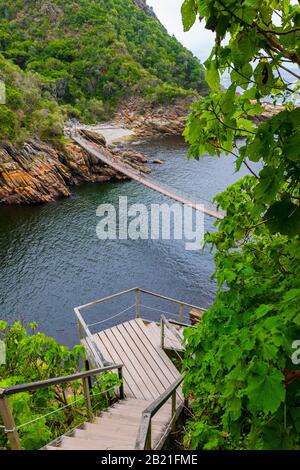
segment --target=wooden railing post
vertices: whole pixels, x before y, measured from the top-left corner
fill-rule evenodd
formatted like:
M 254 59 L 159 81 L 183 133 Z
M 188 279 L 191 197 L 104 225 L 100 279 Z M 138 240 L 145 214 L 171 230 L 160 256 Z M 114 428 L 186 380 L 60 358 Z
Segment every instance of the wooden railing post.
M 21 445 L 19 437 L 14 420 L 10 406 L 8 401 L 3 392 L 3 389 L 0 389 L 0 414 L 2 418 L 5 428 L 5 432 L 10 444 L 11 450 L 21 450 Z
M 171 410 L 172 408 L 172 414 L 171 419 L 173 420 L 172 423 L 172 430 L 173 432 L 176 428 L 176 423 L 175 419 L 176 411 L 176 395 L 177 389 L 175 389 L 172 395 L 172 405 Z
M 91 420 L 93 417 L 93 412 L 91 403 L 90 390 L 88 377 L 86 377 L 82 379 L 83 381 L 83 385 L 84 395 L 87 412 L 88 419 Z
M 135 292 L 136 308 L 136 318 L 140 318 L 140 293 L 141 295 L 140 289 L 136 289 Z
M 180 311 L 179 316 L 180 322 L 183 322 L 184 316 L 184 305 L 182 304 L 180 304 Z
M 125 396 L 124 391 L 123 374 L 122 367 L 121 367 L 119 368 L 118 369 L 118 376 L 120 381 L 121 381 L 119 389 L 119 397 L 120 399 L 124 399 Z
M 161 327 L 161 349 L 164 350 L 164 344 L 165 330 L 165 326 L 163 318 L 161 317 L 160 323 Z

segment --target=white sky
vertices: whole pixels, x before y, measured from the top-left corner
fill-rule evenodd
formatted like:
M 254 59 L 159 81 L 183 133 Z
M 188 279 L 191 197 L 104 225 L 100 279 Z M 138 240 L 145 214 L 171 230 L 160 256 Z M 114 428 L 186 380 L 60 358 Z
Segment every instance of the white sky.
M 214 43 L 214 37 L 213 33 L 205 29 L 204 24 L 197 21 L 193 28 L 188 32 L 184 33 L 181 18 L 181 13 L 180 11 L 183 0 L 147 0 L 147 4 L 153 8 L 157 16 L 170 34 L 173 34 L 180 42 L 194 53 L 198 57 L 203 61 L 207 58 Z

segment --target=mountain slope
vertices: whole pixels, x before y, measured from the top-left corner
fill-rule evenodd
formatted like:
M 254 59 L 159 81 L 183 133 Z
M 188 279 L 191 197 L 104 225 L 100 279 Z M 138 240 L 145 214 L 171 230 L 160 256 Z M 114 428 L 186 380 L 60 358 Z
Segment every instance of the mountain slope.
M 115 108 L 120 101 L 128 96 L 139 95 L 150 101 L 167 101 L 177 96 L 183 95 L 192 90 L 200 91 L 204 88 L 202 67 L 198 60 L 173 37 L 169 36 L 143 0 L 0 0 L 0 47 L 5 57 L 11 59 L 24 70 L 37 72 L 42 76 L 44 89 L 60 103 L 68 105 L 70 114 L 80 112 L 86 120 L 99 119 Z

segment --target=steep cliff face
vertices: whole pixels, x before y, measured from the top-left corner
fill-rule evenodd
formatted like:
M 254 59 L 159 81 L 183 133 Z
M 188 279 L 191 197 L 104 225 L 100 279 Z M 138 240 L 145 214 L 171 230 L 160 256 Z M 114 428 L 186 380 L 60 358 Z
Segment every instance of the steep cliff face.
M 78 146 L 71 143 L 58 148 L 47 145 L 38 140 L 29 140 L 20 150 L 9 144 L 1 144 L 0 149 L 0 204 L 29 204 L 47 202 L 63 197 L 71 196 L 70 187 L 88 182 L 105 182 L 115 179 L 122 180 L 126 178 L 114 170 L 104 165 L 101 161 L 85 152 Z M 126 161 L 126 164 L 145 172 L 151 171 L 143 164 L 148 160 L 137 152 L 128 152 L 116 151 L 114 156 Z M 89 140 L 99 141 L 96 134 L 90 133 Z

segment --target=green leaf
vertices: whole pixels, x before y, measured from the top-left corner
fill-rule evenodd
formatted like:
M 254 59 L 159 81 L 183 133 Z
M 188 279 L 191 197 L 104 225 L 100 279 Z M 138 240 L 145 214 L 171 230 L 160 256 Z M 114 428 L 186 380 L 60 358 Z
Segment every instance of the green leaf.
M 287 158 L 290 160 L 295 161 L 293 162 L 299 161 L 300 157 L 300 133 L 296 134 L 296 135 L 289 137 L 288 143 L 283 147 L 283 151 Z
M 259 306 L 258 309 L 255 310 L 254 314 L 257 319 L 258 319 L 264 316 L 269 312 L 273 310 L 274 306 L 275 305 L 267 305 L 263 304 Z
M 288 200 L 278 202 L 274 203 L 265 214 L 265 218 L 267 219 L 267 224 L 271 233 L 281 233 L 290 236 L 297 236 L 300 232 L 300 206 L 296 205 Z
M 211 61 L 206 62 L 207 70 L 206 68 L 205 78 L 210 88 L 215 91 L 219 90 L 220 84 L 220 77 L 219 72 L 216 65 L 216 61 L 215 60 L 211 60 Z
M 265 413 L 274 413 L 285 399 L 285 388 L 283 382 L 284 377 L 281 371 L 277 369 L 268 367 L 266 363 L 259 362 L 253 367 L 248 380 L 248 385 L 246 391 L 248 395 L 250 408 L 257 412 L 261 411 Z
M 185 32 L 189 31 L 194 24 L 196 20 L 197 12 L 197 7 L 195 1 L 196 0 L 185 0 L 181 8 L 182 19 L 184 30 Z

